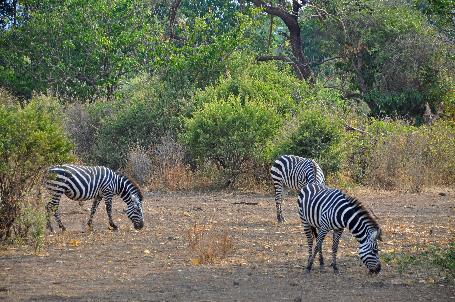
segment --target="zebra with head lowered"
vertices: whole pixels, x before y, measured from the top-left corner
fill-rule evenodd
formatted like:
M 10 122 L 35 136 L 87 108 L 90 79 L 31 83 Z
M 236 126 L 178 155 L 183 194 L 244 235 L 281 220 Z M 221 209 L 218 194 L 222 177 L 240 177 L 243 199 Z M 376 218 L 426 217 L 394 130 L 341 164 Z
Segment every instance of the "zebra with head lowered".
M 54 213 L 55 219 L 62 231 L 66 230 L 60 218 L 59 206 L 60 198 L 64 194 L 69 198 L 73 200 L 80 201 L 94 199 L 89 219 L 87 223 L 90 229 L 92 229 L 92 220 L 100 201 L 104 198 L 110 226 L 116 231 L 119 227 L 113 222 L 112 215 L 112 199 L 114 195 L 119 195 L 127 205 L 127 216 L 133 223 L 135 229 L 141 229 L 144 224 L 142 205 L 143 196 L 138 186 L 125 176 L 121 175 L 106 167 L 100 166 L 62 165 L 49 168 L 45 183 L 46 188 L 52 193 L 52 200 L 46 204 L 47 216 L 47 228 L 53 231 L 50 219 L 51 212 Z
M 275 190 L 275 198 L 278 222 L 281 223 L 285 221 L 282 212 L 281 206 L 284 187 L 286 186 L 298 191 L 308 183 L 315 183 L 324 184 L 324 175 L 322 170 L 314 160 L 292 155 L 284 155 L 276 159 L 271 168 L 271 174 Z
M 340 238 L 344 228 L 348 229 L 358 241 L 360 245 L 359 254 L 362 261 L 367 267 L 371 273 L 379 273 L 381 269 L 380 260 L 378 254 L 377 240 L 381 240 L 381 230 L 378 224 L 371 216 L 358 200 L 346 195 L 338 189 L 332 189 L 322 185 L 312 183 L 301 189 L 298 199 L 300 217 L 303 224 L 305 234 L 307 238 L 309 255 L 306 271 L 310 272 L 314 259 L 314 255 L 321 251 L 323 240 L 329 231 L 333 229 L 332 266 L 336 273 L 338 270 L 336 260 L 336 255 Z M 314 254 L 312 249 L 313 241 L 313 234 L 311 228 L 318 228 L 318 232 Z

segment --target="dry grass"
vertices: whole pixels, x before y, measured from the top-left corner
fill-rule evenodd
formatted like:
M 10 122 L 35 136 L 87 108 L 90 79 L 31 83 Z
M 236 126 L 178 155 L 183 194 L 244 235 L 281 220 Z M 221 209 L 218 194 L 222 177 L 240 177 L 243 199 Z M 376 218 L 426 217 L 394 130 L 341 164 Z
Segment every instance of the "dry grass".
M 149 180 L 150 180 L 152 167 L 152 160 L 150 154 L 150 150 L 146 149 L 138 144 L 131 148 L 128 153 L 128 157 L 124 169 L 125 173 L 133 178 L 142 186 L 146 185 Z
M 428 187 L 440 185 L 449 185 L 455 183 L 455 174 L 453 169 L 455 166 L 455 137 L 454 133 L 447 132 L 440 128 L 423 128 L 422 130 L 406 133 L 397 133 L 383 139 L 378 143 L 372 152 L 369 159 L 369 166 L 367 170 L 367 180 L 369 185 L 377 188 L 391 190 L 401 190 L 413 192 L 421 192 L 424 187 Z
M 218 229 L 211 225 L 205 225 L 195 224 L 187 230 L 187 235 L 188 245 L 194 256 L 191 261 L 193 265 L 206 264 L 212 264 L 225 258 L 229 253 L 233 251 L 234 245 L 233 240 L 226 229 Z

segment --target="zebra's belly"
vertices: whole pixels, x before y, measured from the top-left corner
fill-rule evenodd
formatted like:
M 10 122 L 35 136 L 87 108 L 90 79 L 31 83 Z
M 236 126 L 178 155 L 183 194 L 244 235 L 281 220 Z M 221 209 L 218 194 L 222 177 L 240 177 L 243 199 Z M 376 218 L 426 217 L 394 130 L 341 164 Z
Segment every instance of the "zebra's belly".
M 65 193 L 65 195 L 69 198 L 73 200 L 79 201 L 83 201 L 88 200 L 95 198 L 95 196 L 100 195 L 99 192 L 94 192 L 87 194 L 80 194 L 80 193 L 69 190 L 68 192 L 68 189 Z

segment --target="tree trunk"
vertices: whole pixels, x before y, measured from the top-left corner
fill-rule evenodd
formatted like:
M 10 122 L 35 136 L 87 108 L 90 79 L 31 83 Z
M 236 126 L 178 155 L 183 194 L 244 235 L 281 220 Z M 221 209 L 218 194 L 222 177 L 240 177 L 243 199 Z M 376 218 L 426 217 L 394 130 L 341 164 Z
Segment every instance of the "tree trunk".
M 304 54 L 299 23 L 298 22 L 298 14 L 300 9 L 306 2 L 299 3 L 297 0 L 293 0 L 292 12 L 288 12 L 281 7 L 275 7 L 268 4 L 261 0 L 251 0 L 255 5 L 264 9 L 269 14 L 279 17 L 286 25 L 289 31 L 289 39 L 293 56 L 293 60 L 298 78 L 307 80 L 311 83 L 314 83 L 313 73 Z

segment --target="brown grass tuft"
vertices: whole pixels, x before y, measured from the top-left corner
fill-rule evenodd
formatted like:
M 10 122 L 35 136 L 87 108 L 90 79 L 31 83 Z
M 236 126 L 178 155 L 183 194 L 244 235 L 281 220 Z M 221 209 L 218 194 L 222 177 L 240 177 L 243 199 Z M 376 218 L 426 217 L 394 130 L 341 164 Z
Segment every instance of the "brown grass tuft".
M 205 264 L 212 264 L 225 258 L 234 249 L 234 244 L 229 232 L 225 229 L 217 229 L 212 225 L 202 225 L 195 223 L 187 232 L 188 245 L 194 256 L 191 261 L 194 265 Z

